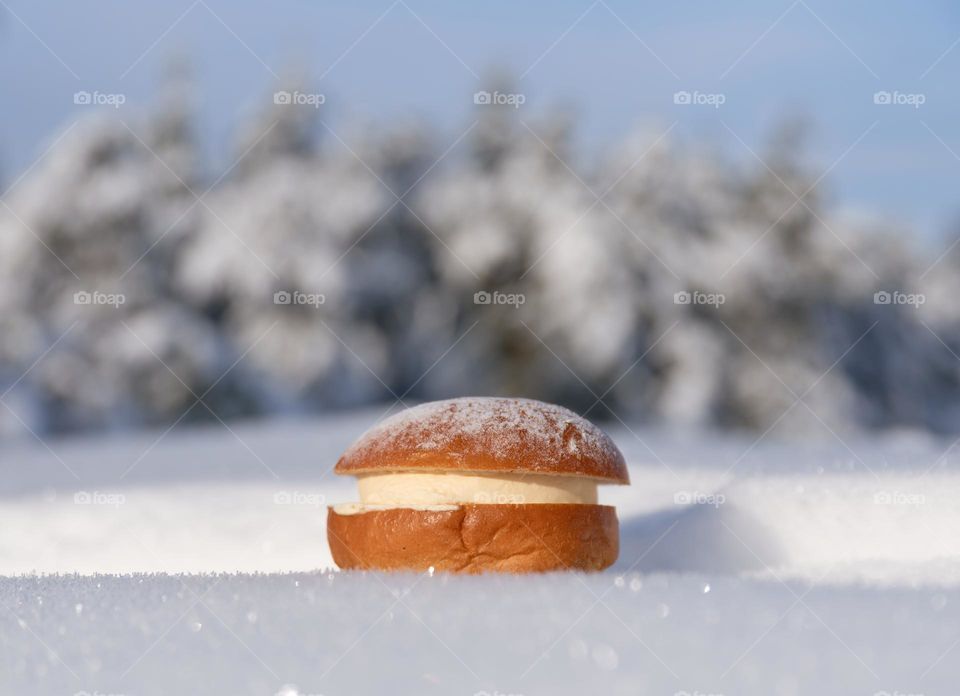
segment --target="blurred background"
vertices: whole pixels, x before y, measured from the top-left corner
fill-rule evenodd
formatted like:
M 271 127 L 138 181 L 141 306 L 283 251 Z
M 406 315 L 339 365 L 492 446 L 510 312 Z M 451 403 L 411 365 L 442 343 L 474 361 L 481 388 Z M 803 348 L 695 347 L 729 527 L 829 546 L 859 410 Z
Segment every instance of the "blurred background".
M 562 403 L 598 421 L 691 425 L 808 436 L 877 429 L 960 430 L 960 257 L 958 228 L 960 11 L 953 3 L 781 2 L 682 3 L 560 2 L 544 8 L 497 1 L 470 8 L 429 1 L 331 3 L 180 0 L 157 4 L 0 1 L 0 403 L 0 438 L 15 439 L 328 411 L 473 394 L 523 395 Z

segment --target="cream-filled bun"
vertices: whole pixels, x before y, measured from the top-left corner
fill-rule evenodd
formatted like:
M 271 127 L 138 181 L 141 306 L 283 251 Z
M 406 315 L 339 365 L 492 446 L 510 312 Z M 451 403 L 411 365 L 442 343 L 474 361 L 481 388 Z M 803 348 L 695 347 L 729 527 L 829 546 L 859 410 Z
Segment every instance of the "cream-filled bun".
M 423 404 L 406 410 L 378 424 L 359 438 L 338 461 L 335 472 L 357 477 L 360 501 L 330 506 L 327 521 L 328 539 L 334 561 L 343 569 L 426 570 L 465 572 L 539 572 L 568 569 L 598 571 L 611 565 L 618 556 L 618 523 L 614 507 L 597 505 L 597 485 L 630 483 L 623 456 L 607 435 L 592 424 L 565 408 L 533 400 L 485 397 L 467 397 Z

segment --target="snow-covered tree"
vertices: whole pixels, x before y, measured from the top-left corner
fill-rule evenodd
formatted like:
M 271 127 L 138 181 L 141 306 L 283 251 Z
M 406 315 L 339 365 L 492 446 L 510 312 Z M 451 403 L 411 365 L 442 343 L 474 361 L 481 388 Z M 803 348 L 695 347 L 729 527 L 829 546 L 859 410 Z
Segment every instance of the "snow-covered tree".
M 141 119 L 95 116 L 74 127 L 4 199 L 0 214 L 0 390 L 6 391 L 0 429 L 50 431 L 201 419 L 389 401 L 409 390 L 411 400 L 469 393 L 520 394 L 562 402 L 597 416 L 802 432 L 899 425 L 958 431 L 960 344 L 956 254 L 934 262 L 908 245 L 904 233 L 870 218 L 841 216 L 802 157 L 801 128 L 789 123 L 760 154 L 765 163 L 732 161 L 706 148 L 681 146 L 659 127 L 640 128 L 602 157 L 580 157 L 572 144 L 573 119 L 561 111 L 534 119 L 509 105 L 478 104 L 471 130 L 458 148 L 417 121 L 334 129 L 326 106 L 271 98 L 239 126 L 231 154 L 220 171 L 203 160 L 194 138 L 189 81 L 175 75 L 153 112 Z M 876 292 L 923 296 L 922 304 L 875 302 Z M 84 292 L 123 298 L 112 303 L 83 302 Z M 514 297 L 512 304 L 484 303 L 492 292 Z M 310 92 L 294 80 L 284 90 Z

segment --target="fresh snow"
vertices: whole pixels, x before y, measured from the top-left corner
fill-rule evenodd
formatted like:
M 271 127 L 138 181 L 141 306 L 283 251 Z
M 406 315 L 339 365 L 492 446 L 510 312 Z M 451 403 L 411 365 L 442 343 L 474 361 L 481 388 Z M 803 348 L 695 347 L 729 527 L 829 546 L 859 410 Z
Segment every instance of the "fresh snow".
M 3 445 L 0 462 L 0 694 L 265 694 L 496 693 L 725 694 L 955 694 L 960 670 L 960 456 L 950 442 L 912 434 L 829 442 L 783 443 L 697 431 L 609 427 L 631 468 L 631 487 L 601 487 L 601 500 L 618 506 L 623 539 L 620 563 L 603 574 L 473 578 L 333 572 L 324 534 L 324 504 L 356 499 L 354 487 L 329 471 L 347 445 L 384 414 L 384 409 L 321 418 L 177 429 L 103 439 L 54 439 Z
M 0 580 L 0 600 L 7 609 L 0 624 L 0 692 L 7 694 L 276 694 L 287 684 L 306 694 L 680 694 L 843 694 L 912 693 L 956 695 L 959 591 L 811 586 L 693 575 L 606 574 L 468 578 L 316 572 L 287 575 L 56 577 Z

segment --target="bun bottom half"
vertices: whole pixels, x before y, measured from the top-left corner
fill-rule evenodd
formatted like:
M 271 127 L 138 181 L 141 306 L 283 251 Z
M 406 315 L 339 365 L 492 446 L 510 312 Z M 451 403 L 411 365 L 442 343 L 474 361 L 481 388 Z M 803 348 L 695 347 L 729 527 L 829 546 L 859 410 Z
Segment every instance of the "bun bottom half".
M 473 574 L 489 572 L 528 573 L 565 570 L 598 571 L 613 565 L 619 553 L 619 531 L 615 508 L 611 506 L 574 504 L 463 504 L 452 510 L 429 510 L 410 508 L 379 509 L 345 515 L 328 508 L 327 537 L 334 561 L 342 569 L 393 570 L 425 571 L 432 566 L 435 570 Z

